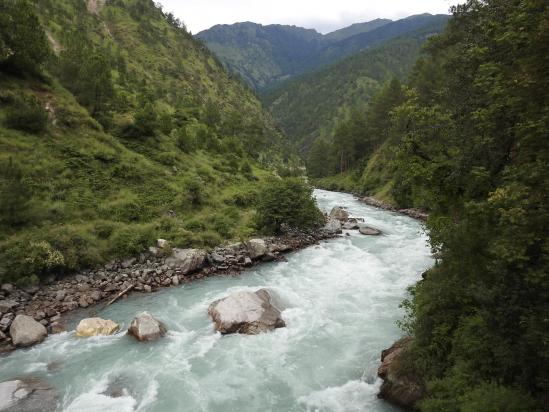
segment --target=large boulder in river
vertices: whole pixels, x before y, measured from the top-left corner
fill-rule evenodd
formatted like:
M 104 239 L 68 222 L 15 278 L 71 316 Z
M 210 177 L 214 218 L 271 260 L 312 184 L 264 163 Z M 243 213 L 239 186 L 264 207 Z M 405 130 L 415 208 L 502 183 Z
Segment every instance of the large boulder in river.
M 79 337 L 89 337 L 105 335 L 106 336 L 115 334 L 119 330 L 120 326 L 116 323 L 111 320 L 107 320 L 100 318 L 97 317 L 93 318 L 87 318 L 80 321 L 76 329 L 76 335 Z
M 329 219 L 323 229 L 329 234 L 334 235 L 342 233 L 342 226 L 340 221 L 336 219 Z
M 274 330 L 276 328 L 284 327 L 285 323 L 281 316 L 281 310 L 275 306 L 274 297 L 269 290 L 261 289 L 255 292 L 247 291 L 239 292 L 232 294 L 227 297 L 214 302 L 209 307 L 208 312 L 215 324 L 215 329 L 223 334 L 239 333 L 252 335 Z
M 364 235 L 377 236 L 381 235 L 382 233 L 381 231 L 375 228 L 367 226 L 367 225 L 360 224 L 358 228 L 360 233 Z
M 252 260 L 257 259 L 266 255 L 268 251 L 267 245 L 264 239 L 252 239 L 245 243 L 246 245 L 249 256 Z
M 54 412 L 57 408 L 57 397 L 53 388 L 49 385 L 34 379 L 24 381 L 20 380 L 7 381 L 0 383 L 0 411 L 5 412 Z
M 17 315 L 11 324 L 10 329 L 10 336 L 11 336 L 13 345 L 21 347 L 27 347 L 42 342 L 47 335 L 47 330 L 42 324 L 34 320 L 32 317 L 24 315 Z
M 207 253 L 203 250 L 197 249 L 180 249 L 174 248 L 170 257 L 166 258 L 165 263 L 169 266 L 173 268 L 177 268 L 184 274 L 191 273 L 196 271 L 204 267 L 206 260 Z
M 148 312 L 141 312 L 133 319 L 127 332 L 139 341 L 153 341 L 162 337 L 166 334 L 167 330 L 164 324 L 156 319 Z
M 335 206 L 331 211 L 329 215 L 330 219 L 336 219 L 342 222 L 346 222 L 349 217 L 349 213 L 343 208 L 339 206 Z
M 417 403 L 424 397 L 424 389 L 413 373 L 403 366 L 403 359 L 413 342 L 413 338 L 409 337 L 405 337 L 394 343 L 389 349 L 382 351 L 381 359 L 382 363 L 378 370 L 378 376 L 384 380 L 379 392 L 378 397 L 406 408 L 414 408 Z

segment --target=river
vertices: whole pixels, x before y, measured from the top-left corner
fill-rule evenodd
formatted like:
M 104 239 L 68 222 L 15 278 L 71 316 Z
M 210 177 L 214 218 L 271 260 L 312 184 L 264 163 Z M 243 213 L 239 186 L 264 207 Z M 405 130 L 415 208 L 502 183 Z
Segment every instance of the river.
M 155 343 L 139 344 L 123 333 L 114 336 L 79 339 L 71 332 L 51 336 L 43 343 L 31 349 L 18 351 L 0 360 L 0 381 L 32 376 L 41 378 L 55 386 L 59 392 L 60 410 L 68 412 L 103 411 L 121 412 L 132 411 L 170 412 L 174 411 L 243 412 L 271 411 L 282 412 L 314 411 L 323 412 L 387 412 L 398 410 L 376 397 L 380 382 L 376 375 L 381 350 L 389 346 L 401 333 L 395 323 L 404 314 L 398 305 L 406 295 L 406 291 L 433 262 L 421 224 L 408 217 L 370 207 L 346 194 L 317 190 L 315 194 L 320 208 L 327 210 L 336 205 L 346 206 L 352 215 L 365 218 L 367 223 L 386 233 L 380 237 L 364 236 L 354 232 L 350 236 L 324 242 L 319 245 L 287 255 L 288 262 L 276 262 L 260 265 L 235 277 L 216 277 L 146 295 L 133 295 L 98 314 L 127 326 L 137 312 L 147 310 L 167 324 L 169 335 Z M 271 333 L 254 336 L 238 335 L 222 336 L 215 333 L 206 310 L 210 303 L 232 292 L 265 287 L 275 291 L 287 305 L 282 315 L 288 325 Z M 114 391 L 118 397 L 107 396 Z

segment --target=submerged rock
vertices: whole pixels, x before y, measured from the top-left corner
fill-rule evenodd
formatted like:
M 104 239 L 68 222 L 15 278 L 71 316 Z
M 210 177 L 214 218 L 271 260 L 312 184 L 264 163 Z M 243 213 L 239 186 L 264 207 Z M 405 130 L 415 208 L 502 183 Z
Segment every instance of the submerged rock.
M 164 324 L 156 319 L 148 312 L 141 312 L 133 319 L 129 328 L 128 333 L 139 341 L 153 341 L 162 337 L 166 334 L 167 330 Z
M 275 305 L 271 292 L 265 289 L 261 289 L 255 292 L 245 291 L 232 294 L 227 297 L 212 303 L 209 308 L 208 312 L 215 324 L 215 329 L 223 334 L 239 333 L 252 335 L 274 330 L 276 328 L 284 327 L 285 323 L 281 316 L 281 312 Z
M 207 255 L 206 251 L 198 249 L 173 249 L 172 255 L 165 260 L 165 264 L 173 268 L 178 268 L 182 274 L 186 274 L 191 273 L 200 269 L 204 267 Z
M 42 342 L 47 335 L 46 327 L 32 318 L 32 317 L 24 315 L 17 315 L 11 324 L 10 329 L 10 336 L 11 336 L 13 345 L 21 347 L 27 347 Z
M 54 389 L 49 385 L 38 380 L 15 380 L 0 383 L 0 411 L 7 412 L 54 412 L 57 408 L 57 398 Z
M 119 330 L 120 326 L 116 323 L 111 320 L 107 320 L 100 318 L 97 317 L 93 318 L 88 318 L 81 320 L 77 327 L 76 332 L 77 337 L 88 337 L 104 335 L 111 335 L 115 333 Z
M 342 233 L 342 226 L 340 221 L 336 219 L 330 219 L 326 224 L 323 229 L 328 233 L 331 234 L 338 234 Z
M 364 225 L 359 225 L 359 232 L 364 235 L 377 236 L 381 235 L 382 233 L 381 231 L 375 228 Z
M 329 215 L 330 219 L 336 219 L 342 222 L 346 222 L 349 217 L 349 214 L 344 208 L 339 206 L 335 206 L 331 211 Z
M 412 372 L 409 371 L 404 368 L 401 361 L 403 356 L 413 343 L 413 338 L 409 337 L 405 337 L 394 343 L 390 348 L 383 351 L 381 358 L 382 363 L 378 370 L 378 376 L 384 380 L 379 392 L 378 397 L 398 405 L 408 408 L 413 408 L 418 401 L 422 399 L 424 395 L 424 391 L 422 386 Z

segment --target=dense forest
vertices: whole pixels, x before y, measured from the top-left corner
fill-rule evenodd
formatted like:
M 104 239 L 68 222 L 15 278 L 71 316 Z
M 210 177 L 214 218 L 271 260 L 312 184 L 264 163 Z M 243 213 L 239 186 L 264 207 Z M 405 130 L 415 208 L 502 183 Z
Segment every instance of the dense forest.
M 318 141 L 310 152 L 309 171 L 314 176 L 327 176 L 317 182 L 324 186 L 378 195 L 402 207 L 421 207 L 430 211 L 427 227 L 438 262 L 411 291 L 411 298 L 403 304 L 408 314 L 401 327 L 416 338 L 406 362 L 401 362 L 402 373 L 417 376 L 427 389 L 427 397 L 418 406 L 423 411 L 535 411 L 546 407 L 549 379 L 548 371 L 549 251 L 547 236 L 549 229 L 549 147 L 546 140 L 549 127 L 549 8 L 544 0 L 510 0 L 470 1 L 453 9 L 453 17 L 444 33 L 431 39 L 405 86 L 394 80 L 389 82 L 366 109 L 357 108 L 340 121 L 327 139 Z M 333 159 L 326 168 L 328 153 Z
M 254 210 L 258 194 L 263 184 L 273 176 L 294 174 L 300 164 L 290 152 L 287 140 L 276 130 L 270 117 L 250 90 L 230 76 L 212 54 L 190 34 L 179 20 L 149 0 L 70 1 L 66 0 L 0 0 L 0 256 L 0 280 L 34 284 L 49 272 L 64 273 L 137 254 L 153 244 L 158 237 L 168 239 L 174 247 L 217 245 L 224 240 L 246 238 L 259 229 Z

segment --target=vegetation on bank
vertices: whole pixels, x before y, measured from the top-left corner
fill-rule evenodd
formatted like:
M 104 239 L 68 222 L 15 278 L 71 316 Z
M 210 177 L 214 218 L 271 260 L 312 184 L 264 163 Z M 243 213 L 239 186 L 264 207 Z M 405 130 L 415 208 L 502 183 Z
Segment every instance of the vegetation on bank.
M 110 0 L 102 7 L 100 2 L 57 0 L 0 0 L 0 282 L 11 281 L 22 284 L 37 281 L 50 273 L 64 273 L 141 253 L 159 237 L 168 239 L 174 247 L 210 247 L 227 240 L 247 238 L 263 228 L 257 221 L 255 210 L 259 194 L 275 175 L 289 176 L 298 173 L 299 162 L 292 157 L 285 139 L 275 128 L 270 118 L 250 91 L 232 78 L 208 51 L 188 33 L 182 23 L 147 0 Z
M 401 207 L 425 207 L 431 211 L 427 226 L 438 264 L 411 290 L 411 298 L 403 303 L 408 314 L 401 327 L 416 338 L 405 367 L 425 385 L 427 396 L 418 406 L 423 411 L 542 411 L 549 387 L 547 314 L 549 310 L 549 209 L 549 147 L 546 140 L 549 127 L 549 39 L 548 35 L 549 9 L 546 2 L 539 0 L 500 0 L 481 2 L 471 0 L 453 10 L 454 15 L 444 33 L 431 39 L 405 87 L 392 87 L 390 83 L 366 110 L 359 110 L 342 119 L 319 152 L 333 155 L 328 169 L 323 169 L 314 146 L 309 159 L 309 167 L 322 185 L 356 190 L 365 193 L 384 193 Z M 341 147 L 356 149 L 342 153 Z M 350 138 L 342 145 L 342 137 Z

